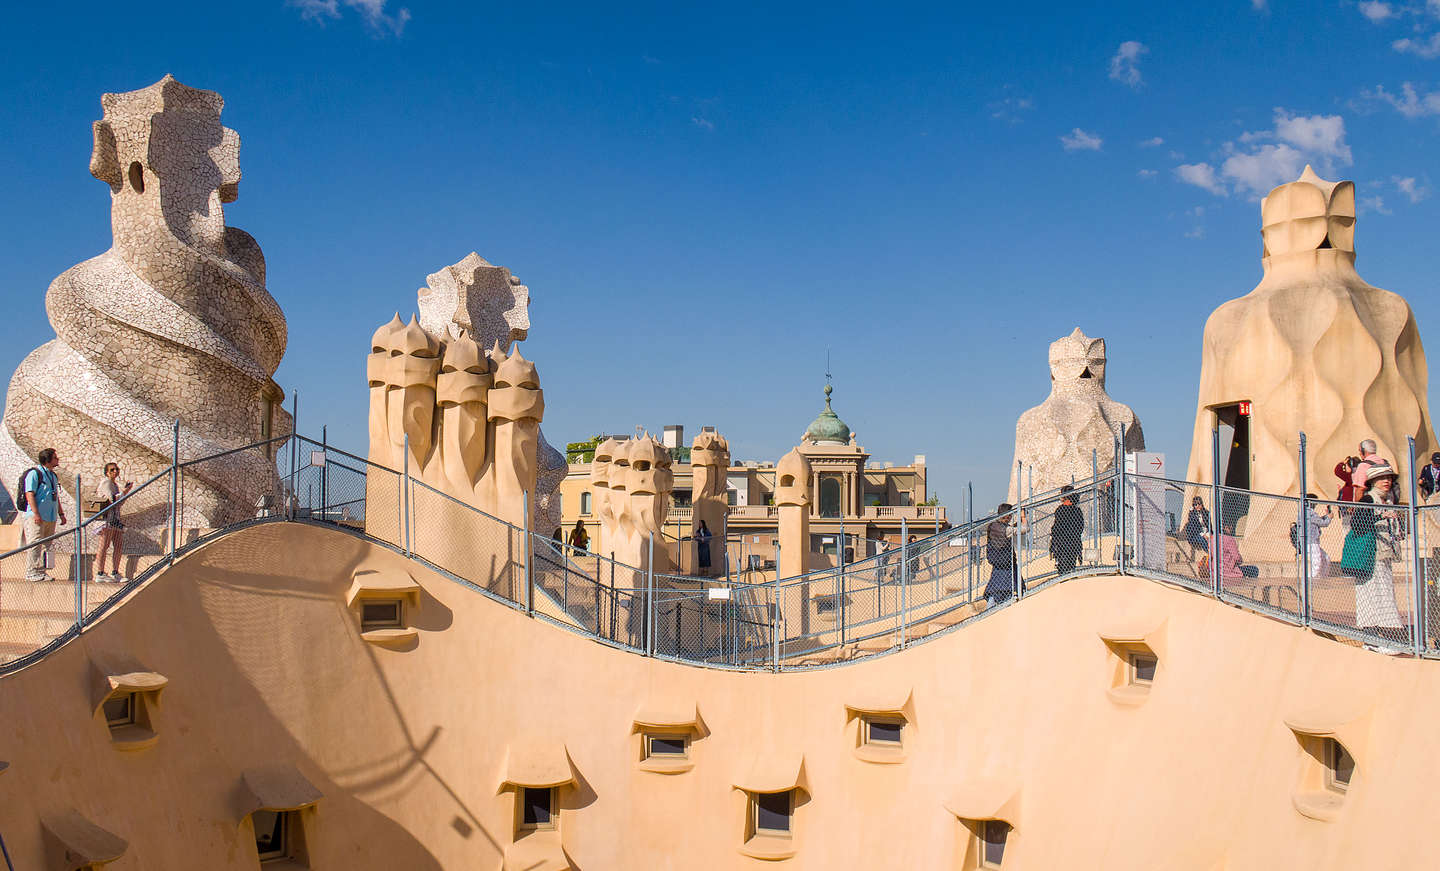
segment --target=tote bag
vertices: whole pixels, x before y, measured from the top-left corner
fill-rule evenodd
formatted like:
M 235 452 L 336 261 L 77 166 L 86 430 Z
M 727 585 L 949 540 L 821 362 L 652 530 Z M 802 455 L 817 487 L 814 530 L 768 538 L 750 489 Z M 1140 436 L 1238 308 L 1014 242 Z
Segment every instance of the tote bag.
M 1373 575 L 1376 552 L 1376 539 L 1374 531 L 1357 533 L 1352 529 L 1348 532 L 1344 541 L 1340 570 L 1344 574 L 1359 579 L 1368 579 Z

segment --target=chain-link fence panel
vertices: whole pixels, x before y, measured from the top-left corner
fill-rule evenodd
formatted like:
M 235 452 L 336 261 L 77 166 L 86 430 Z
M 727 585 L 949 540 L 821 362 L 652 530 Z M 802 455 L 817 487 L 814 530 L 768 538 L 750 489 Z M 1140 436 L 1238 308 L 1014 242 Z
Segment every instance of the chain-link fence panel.
M 16 522 L 24 524 L 25 533 L 21 546 L 0 556 L 0 666 L 26 658 L 62 639 L 76 627 L 78 616 L 87 609 L 86 595 L 105 598 L 104 588 L 94 584 L 87 590 L 83 577 L 77 585 L 73 559 L 77 550 L 74 525 L 47 536 L 39 534 L 48 527 L 22 516 Z M 68 555 L 59 548 L 68 539 Z M 85 548 L 79 546 L 81 560 Z
M 115 484 L 116 500 L 100 487 L 105 478 L 84 479 L 68 482 L 69 505 L 63 505 L 64 523 L 58 509 L 53 525 L 34 515 L 15 518 L 22 532 L 20 547 L 0 556 L 0 666 L 29 658 L 55 644 L 130 587 L 130 582 L 146 575 L 164 557 L 160 551 L 161 537 L 168 528 L 171 472 L 167 471 L 137 485 L 125 479 L 122 468 Z M 80 493 L 77 516 L 74 492 Z
M 615 644 L 643 652 L 647 650 L 650 617 L 647 575 L 644 571 L 617 561 L 607 555 L 600 555 L 582 551 L 574 558 L 576 563 L 587 565 L 593 562 L 595 583 L 589 590 L 595 635 Z
M 778 657 L 796 666 L 816 664 L 844 656 L 841 647 L 854 641 L 855 591 L 842 568 L 838 566 L 810 572 L 797 578 L 782 578 L 771 593 L 775 606 L 775 627 L 779 636 Z
M 484 513 L 422 482 L 401 477 L 400 482 L 403 508 L 398 536 L 402 549 L 448 573 L 513 603 L 523 604 L 526 544 L 524 531 Z M 371 510 L 368 522 L 375 523 L 379 516 Z M 369 489 L 373 497 L 375 488 L 373 481 Z
M 1198 591 L 1213 594 L 1215 586 L 1210 549 L 1214 534 L 1214 490 L 1210 485 L 1180 480 L 1165 480 L 1164 484 L 1167 503 L 1173 510 L 1167 510 L 1165 521 L 1167 526 L 1165 546 L 1163 575 L 1166 580 Z
M 689 577 L 668 575 L 655 575 L 656 609 L 655 655 L 689 661 L 729 664 L 729 649 L 727 631 L 727 608 L 724 600 L 710 598 L 707 583 Z
M 1220 487 L 1219 512 L 1215 519 L 1219 526 L 1219 535 L 1211 550 L 1222 599 L 1296 623 L 1302 622 L 1302 599 L 1301 548 L 1298 530 L 1300 500 Z
M 181 462 L 178 469 L 177 504 L 175 523 L 175 549 L 183 549 L 228 529 L 260 519 L 285 519 L 293 508 L 293 494 L 286 492 L 279 469 L 285 455 L 293 446 L 284 438 L 276 439 L 198 459 Z
M 1091 482 L 1057 492 L 1022 507 L 1017 551 L 1020 561 L 1020 572 L 1026 591 L 1034 589 L 1049 580 L 1106 564 L 1099 519 L 1108 506 L 1103 503 L 1110 498 L 1110 491 L 1102 491 L 1099 484 Z
M 1421 600 L 1422 653 L 1428 656 L 1440 655 L 1440 505 L 1424 505 L 1417 508 L 1418 518 L 1414 544 L 1420 562 Z
M 391 478 L 398 481 L 399 476 L 391 470 L 369 464 L 360 458 L 330 448 L 324 451 L 310 450 L 311 464 L 298 470 L 294 478 L 294 489 L 297 499 L 296 519 L 327 523 L 354 531 L 367 531 L 367 495 L 369 488 L 368 477 L 373 475 L 378 479 Z M 376 516 L 395 510 L 395 505 L 387 500 L 377 507 Z
M 1408 506 L 1345 502 L 1318 502 L 1313 508 L 1323 516 L 1329 508 L 1331 520 L 1319 538 L 1323 555 L 1311 559 L 1312 565 L 1326 573 L 1312 572 L 1309 582 L 1311 594 L 1311 622 L 1316 628 L 1361 641 L 1369 647 L 1386 652 L 1402 652 L 1412 649 L 1415 620 L 1414 578 L 1415 539 L 1411 532 Z

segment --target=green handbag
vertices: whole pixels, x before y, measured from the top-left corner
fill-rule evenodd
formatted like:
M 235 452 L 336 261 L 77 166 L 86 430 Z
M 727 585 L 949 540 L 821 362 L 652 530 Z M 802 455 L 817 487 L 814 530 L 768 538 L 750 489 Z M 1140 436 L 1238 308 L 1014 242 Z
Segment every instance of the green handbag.
M 1373 575 L 1376 553 L 1376 537 L 1374 532 L 1357 533 L 1352 530 L 1348 531 L 1344 542 L 1340 570 L 1344 574 L 1359 579 L 1368 579 Z

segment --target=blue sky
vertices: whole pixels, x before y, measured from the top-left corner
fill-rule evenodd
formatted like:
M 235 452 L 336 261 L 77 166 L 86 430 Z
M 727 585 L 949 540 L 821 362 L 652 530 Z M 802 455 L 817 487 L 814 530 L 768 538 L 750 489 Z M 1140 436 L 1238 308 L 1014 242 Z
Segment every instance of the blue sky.
M 371 331 L 397 310 L 409 313 L 426 275 L 474 250 L 530 285 L 532 331 L 522 350 L 538 364 L 547 401 L 545 429 L 552 443 L 670 423 L 719 426 L 739 458 L 778 459 L 819 410 L 827 348 L 835 380 L 835 407 L 879 462 L 928 454 L 934 490 L 957 511 L 968 479 L 982 504 L 1001 498 L 1018 414 L 1048 395 L 1047 343 L 1077 326 L 1109 340 L 1111 395 L 1136 409 L 1152 446 L 1183 469 L 1194 415 L 1202 325 L 1217 304 L 1248 292 L 1260 278 L 1257 195 L 1312 162 L 1323 175 L 1356 180 L 1362 208 L 1356 239 L 1362 276 L 1409 299 L 1432 351 L 1440 341 L 1436 227 L 1440 114 L 1440 3 L 1347 2 L 855 5 L 508 4 L 326 0 L 232 4 L 154 1 L 140 6 L 23 4 L 8 11 L 8 61 L 0 75 L 0 164 L 7 168 L 0 241 L 0 374 L 52 335 L 42 302 L 53 277 L 109 247 L 108 189 L 89 175 L 90 130 L 103 92 L 142 88 L 166 74 L 225 95 L 225 123 L 241 134 L 243 182 L 226 220 L 254 234 L 267 254 L 270 291 L 286 311 L 291 341 L 276 380 L 300 394 L 302 430 L 327 423 L 341 445 L 364 445 L 364 356 Z

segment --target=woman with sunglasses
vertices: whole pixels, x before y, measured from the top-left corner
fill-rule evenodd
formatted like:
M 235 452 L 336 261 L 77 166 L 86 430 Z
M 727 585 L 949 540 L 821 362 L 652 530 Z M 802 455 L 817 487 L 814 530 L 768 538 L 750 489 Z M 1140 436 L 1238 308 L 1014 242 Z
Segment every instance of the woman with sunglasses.
M 122 487 L 119 483 L 120 470 L 118 464 L 111 462 L 104 465 L 104 477 L 97 489 L 98 502 L 103 504 L 102 512 L 106 520 L 99 533 L 99 545 L 94 566 L 94 576 L 97 581 L 108 581 L 119 582 L 123 580 L 120 568 L 124 525 L 120 518 L 120 506 L 115 504 L 134 487 L 133 482 L 126 482 Z M 112 573 L 108 575 L 103 571 L 107 548 L 112 552 Z

